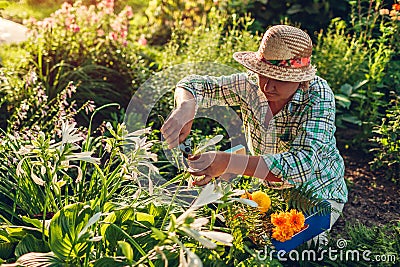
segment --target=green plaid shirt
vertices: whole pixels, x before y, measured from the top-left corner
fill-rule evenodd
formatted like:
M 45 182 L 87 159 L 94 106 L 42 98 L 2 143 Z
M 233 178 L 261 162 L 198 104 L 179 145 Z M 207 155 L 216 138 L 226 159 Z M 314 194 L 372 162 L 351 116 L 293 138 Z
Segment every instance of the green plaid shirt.
M 249 73 L 240 73 L 227 76 L 214 77 L 210 76 L 189 75 L 176 85 L 191 92 L 195 96 L 198 107 L 209 107 L 215 105 L 239 106 L 241 110 L 244 130 L 248 148 L 252 155 L 262 155 L 270 171 L 276 176 L 281 178 L 286 185 L 301 185 L 305 183 L 312 187 L 317 196 L 343 203 L 347 202 L 347 189 L 344 178 L 344 163 L 336 146 L 335 131 L 335 104 L 334 95 L 326 81 L 319 77 L 314 78 L 310 83 L 309 90 L 305 91 L 299 88 L 291 99 L 282 110 L 273 116 L 269 108 L 267 99 Z M 273 117 L 267 124 L 266 117 Z

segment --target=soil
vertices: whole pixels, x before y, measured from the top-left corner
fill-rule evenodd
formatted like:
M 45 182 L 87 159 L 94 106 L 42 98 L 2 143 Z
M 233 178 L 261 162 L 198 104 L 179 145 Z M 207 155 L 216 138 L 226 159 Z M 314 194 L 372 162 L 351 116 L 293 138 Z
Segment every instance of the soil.
M 341 233 L 345 229 L 345 225 L 349 223 L 352 224 L 359 222 L 367 226 L 381 226 L 395 223 L 396 221 L 400 221 L 400 182 L 394 183 L 388 179 L 383 171 L 372 171 L 369 166 L 370 158 L 366 155 L 348 150 L 340 149 L 345 162 L 345 178 L 348 182 L 349 196 L 348 203 L 345 204 L 343 214 L 332 228 L 332 233 L 335 234 Z

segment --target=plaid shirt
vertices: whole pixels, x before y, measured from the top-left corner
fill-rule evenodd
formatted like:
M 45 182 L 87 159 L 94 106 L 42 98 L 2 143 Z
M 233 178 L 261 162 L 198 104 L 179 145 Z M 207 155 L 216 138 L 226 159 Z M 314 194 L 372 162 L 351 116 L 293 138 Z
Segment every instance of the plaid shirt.
M 195 96 L 198 107 L 209 107 L 215 105 L 239 106 L 241 110 L 244 130 L 248 148 L 252 155 L 261 155 L 272 173 L 283 180 L 284 185 L 301 185 L 305 183 L 312 188 L 317 196 L 343 203 L 347 202 L 347 189 L 344 178 L 344 163 L 336 146 L 335 131 L 335 104 L 334 95 L 326 81 L 318 76 L 310 82 L 309 90 L 297 89 L 291 100 L 285 105 L 283 109 L 273 116 L 269 108 L 268 101 L 255 82 L 248 73 L 241 73 L 227 76 L 214 77 L 210 76 L 189 75 L 176 85 L 191 92 Z

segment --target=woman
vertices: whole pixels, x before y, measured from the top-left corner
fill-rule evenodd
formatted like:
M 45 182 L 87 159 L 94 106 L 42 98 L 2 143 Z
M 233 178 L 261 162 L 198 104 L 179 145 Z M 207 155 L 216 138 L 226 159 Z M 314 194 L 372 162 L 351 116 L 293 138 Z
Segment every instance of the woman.
M 227 173 L 248 175 L 262 179 L 272 187 L 281 186 L 306 185 L 312 188 L 316 195 L 331 202 L 333 208 L 340 212 L 347 201 L 347 189 L 344 179 L 344 164 L 336 145 L 335 134 L 335 102 L 333 93 L 326 81 L 315 75 L 316 70 L 311 64 L 312 42 L 307 33 L 295 27 L 284 25 L 276 25 L 266 31 L 257 52 L 238 52 L 233 55 L 235 60 L 257 75 L 258 80 L 255 84 L 246 73 L 235 74 L 228 76 L 215 77 L 192 75 L 185 78 L 178 83 L 175 92 L 176 108 L 160 130 L 171 148 L 184 141 L 190 131 L 197 106 L 210 106 L 216 103 L 234 106 L 240 106 L 247 143 L 251 155 L 239 155 L 215 151 L 189 157 L 190 172 L 194 175 L 203 177 L 196 185 L 205 185 L 214 177 Z M 331 226 L 337 219 L 340 213 L 336 212 L 331 215 Z

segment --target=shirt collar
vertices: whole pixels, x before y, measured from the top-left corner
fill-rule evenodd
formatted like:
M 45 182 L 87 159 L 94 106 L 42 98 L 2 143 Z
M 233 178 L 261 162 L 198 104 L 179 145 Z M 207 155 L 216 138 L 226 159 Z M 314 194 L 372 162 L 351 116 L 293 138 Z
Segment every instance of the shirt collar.
M 299 88 L 298 88 L 292 98 L 288 103 L 286 107 L 290 114 L 293 114 L 294 105 L 304 105 L 309 102 L 309 98 L 310 98 L 309 94 L 309 90 L 304 91 L 303 89 Z
M 292 98 L 290 102 L 291 103 L 302 105 L 300 104 L 306 104 L 309 100 L 309 90 L 304 91 L 303 89 L 299 88 L 298 88 Z

